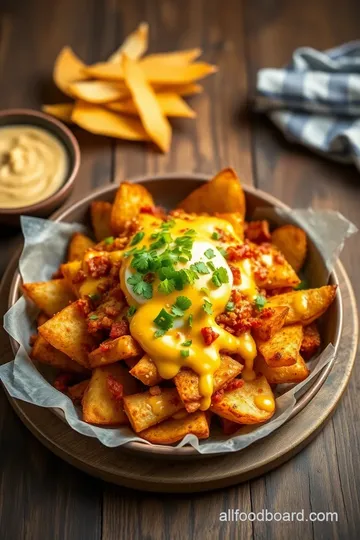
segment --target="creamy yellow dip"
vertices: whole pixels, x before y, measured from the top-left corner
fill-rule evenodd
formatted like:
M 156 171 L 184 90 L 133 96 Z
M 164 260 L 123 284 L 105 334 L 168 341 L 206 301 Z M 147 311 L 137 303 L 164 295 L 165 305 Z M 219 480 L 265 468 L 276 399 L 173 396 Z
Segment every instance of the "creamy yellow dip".
M 45 199 L 55 193 L 64 183 L 68 168 L 68 157 L 65 149 L 59 140 L 53 135 L 39 127 L 23 125 L 4 127 L 0 129 L 0 208 L 12 208 L 30 205 Z

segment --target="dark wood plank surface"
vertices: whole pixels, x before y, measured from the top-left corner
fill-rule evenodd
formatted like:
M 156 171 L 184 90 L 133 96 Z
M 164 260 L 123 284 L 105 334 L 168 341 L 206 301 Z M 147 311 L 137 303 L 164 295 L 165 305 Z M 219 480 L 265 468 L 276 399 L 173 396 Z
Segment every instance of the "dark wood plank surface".
M 151 52 L 201 45 L 206 60 L 217 63 L 221 69 L 217 75 L 205 81 L 205 94 L 193 98 L 192 103 L 198 114 L 197 123 L 178 122 L 171 151 L 165 157 L 151 147 L 96 137 L 75 128 L 82 152 L 82 165 L 72 200 L 78 199 L 95 187 L 136 175 L 178 170 L 211 173 L 226 165 L 235 166 L 244 181 L 274 194 L 290 205 L 337 208 L 359 226 L 360 176 L 354 167 L 337 165 L 287 143 L 267 120 L 247 112 L 247 103 L 253 94 L 257 70 L 262 67 L 279 66 L 287 62 L 293 50 L 302 45 L 326 48 L 358 37 L 359 3 L 355 0 L 293 0 L 131 0 L 54 0 L 1 0 L 0 5 L 0 108 L 23 106 L 37 108 L 45 101 L 55 101 L 58 95 L 50 80 L 53 61 L 61 47 L 68 43 L 87 63 L 105 58 L 142 19 L 151 25 Z M 174 539 L 190 538 L 293 539 L 323 538 L 356 539 L 359 531 L 359 434 L 360 430 L 357 397 L 360 381 L 360 371 L 356 365 L 349 387 L 332 419 L 317 438 L 294 459 L 265 476 L 237 487 L 202 495 L 174 496 L 145 494 L 108 485 L 88 477 L 64 463 L 40 445 L 15 416 L 1 391 L 0 397 L 0 539 L 114 540 L 119 538 Z M 219 514 L 229 508 L 257 512 L 263 509 L 271 511 L 338 512 L 338 522 L 219 522 Z M 342 257 L 359 300 L 360 288 L 357 276 L 360 260 L 357 238 L 348 243 Z M 0 240 L 2 273 L 16 242 L 16 233 L 2 229 Z

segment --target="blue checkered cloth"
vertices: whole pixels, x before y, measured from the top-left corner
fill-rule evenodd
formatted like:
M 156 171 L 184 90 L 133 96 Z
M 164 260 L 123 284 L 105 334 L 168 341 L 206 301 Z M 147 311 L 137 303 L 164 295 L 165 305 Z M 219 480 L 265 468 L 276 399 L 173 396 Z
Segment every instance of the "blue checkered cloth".
M 282 69 L 263 69 L 259 71 L 257 78 L 256 110 L 266 112 L 275 125 L 282 131 L 288 140 L 302 144 L 335 160 L 347 163 L 354 163 L 360 170 L 360 41 L 356 41 L 322 52 L 306 46 L 298 49 L 294 52 L 290 65 Z

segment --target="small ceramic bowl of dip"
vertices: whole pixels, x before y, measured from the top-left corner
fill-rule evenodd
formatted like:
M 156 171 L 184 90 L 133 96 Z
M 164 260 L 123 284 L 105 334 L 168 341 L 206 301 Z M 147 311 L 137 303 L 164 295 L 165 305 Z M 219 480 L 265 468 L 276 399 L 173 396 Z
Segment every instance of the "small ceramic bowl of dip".
M 76 139 L 69 129 L 62 123 L 46 114 L 28 109 L 12 109 L 0 111 L 0 222 L 8 225 L 17 226 L 21 215 L 28 215 L 40 217 L 46 217 L 63 204 L 72 191 L 80 163 L 80 150 Z

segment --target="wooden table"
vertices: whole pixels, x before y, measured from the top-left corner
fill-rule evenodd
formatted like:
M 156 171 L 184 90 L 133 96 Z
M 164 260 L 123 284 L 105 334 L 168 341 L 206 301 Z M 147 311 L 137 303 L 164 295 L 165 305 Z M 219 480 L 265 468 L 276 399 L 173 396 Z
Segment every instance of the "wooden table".
M 258 68 L 280 66 L 288 61 L 293 50 L 302 44 L 324 49 L 358 37 L 360 3 L 355 0 L 272 0 L 101 0 L 2 0 L 0 14 L 0 107 L 38 107 L 45 102 L 55 102 L 60 97 L 50 79 L 53 62 L 61 47 L 68 43 L 88 63 L 104 59 L 141 20 L 148 20 L 151 28 L 151 52 L 201 46 L 206 60 L 219 65 L 219 73 L 205 81 L 206 94 L 193 98 L 193 105 L 198 114 L 197 122 L 177 122 L 171 153 L 163 156 L 150 147 L 96 137 L 75 128 L 82 152 L 82 165 L 72 200 L 78 199 L 92 189 L 109 182 L 117 182 L 134 175 L 178 170 L 211 173 L 228 164 L 235 167 L 244 181 L 272 193 L 290 205 L 299 207 L 336 208 L 359 225 L 360 176 L 354 167 L 337 165 L 287 143 L 268 121 L 249 112 L 248 102 L 251 98 Z M 145 494 L 108 485 L 84 475 L 51 454 L 26 429 L 14 414 L 2 391 L 0 395 L 0 539 L 5 540 L 89 540 L 187 538 L 252 538 L 259 539 L 358 538 L 360 498 L 359 483 L 360 423 L 357 405 L 360 380 L 360 369 L 356 366 L 348 388 L 334 416 L 321 433 L 301 454 L 266 476 L 233 488 L 202 495 L 171 496 Z M 249 512 L 272 511 L 338 512 L 338 522 L 219 522 L 219 514 L 229 508 Z M 358 270 L 360 262 L 357 237 L 346 245 L 342 258 L 359 298 Z M 1 272 L 8 261 L 17 239 L 16 233 L 1 229 Z

